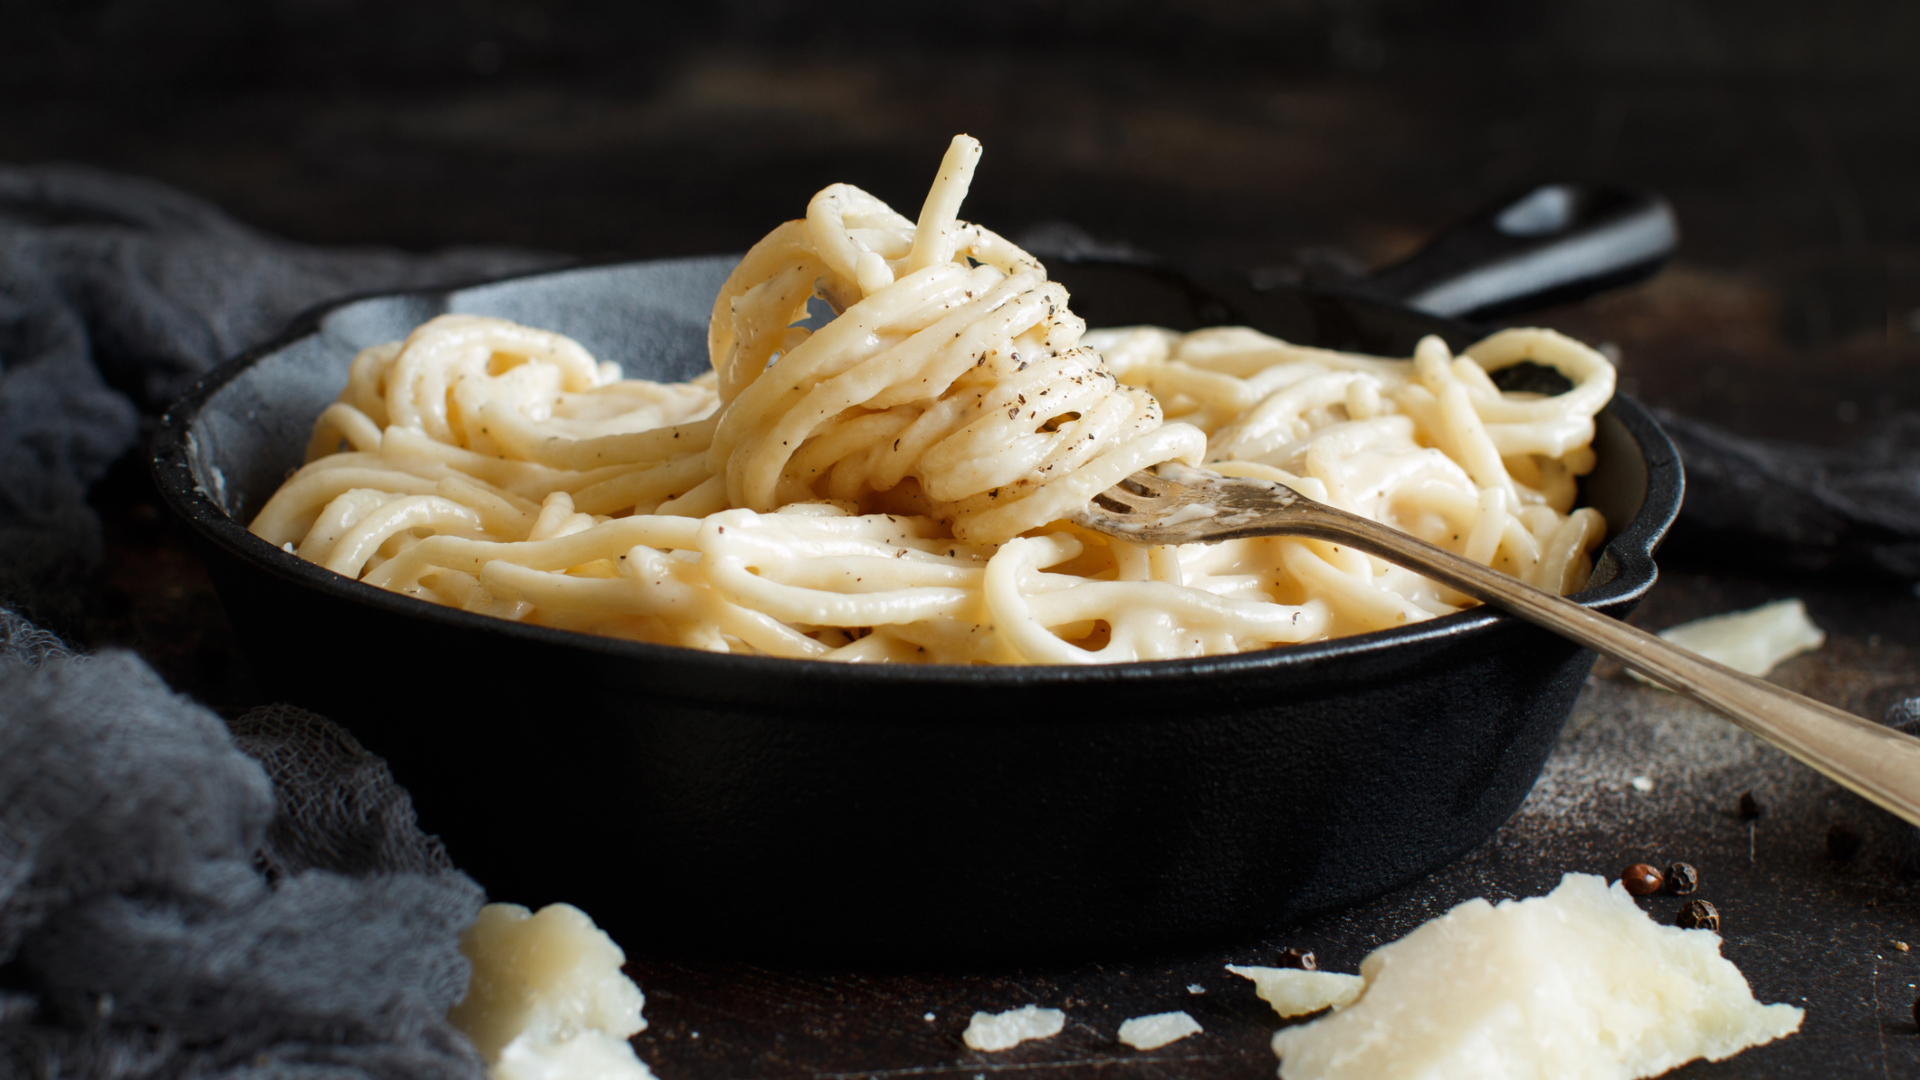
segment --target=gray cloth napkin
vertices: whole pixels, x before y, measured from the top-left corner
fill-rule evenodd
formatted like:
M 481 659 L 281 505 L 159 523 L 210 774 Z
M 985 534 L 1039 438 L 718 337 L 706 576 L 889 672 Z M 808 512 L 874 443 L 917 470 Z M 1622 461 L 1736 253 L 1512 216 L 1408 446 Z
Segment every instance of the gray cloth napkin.
M 124 652 L 81 657 L 12 611 L 0 607 L 0 1077 L 452 1080 L 483 1075 L 471 1046 L 443 1020 L 469 977 L 457 940 L 483 900 L 478 886 L 452 868 L 438 842 L 420 833 L 409 801 L 382 764 L 326 719 L 281 706 L 254 710 L 232 725 L 171 691 L 140 659 Z M 99 521 L 84 499 L 90 485 L 140 441 L 143 426 L 211 365 L 269 337 L 303 308 L 350 292 L 476 280 L 560 261 L 523 252 L 474 250 L 419 256 L 379 250 L 322 250 L 290 244 L 249 230 L 209 205 L 157 184 L 76 168 L 0 168 L 0 603 L 58 618 L 77 611 L 101 548 Z
M 1696 549 L 1720 564 L 1729 559 L 1757 569 L 1870 574 L 1920 580 L 1920 414 L 1901 413 L 1882 420 L 1849 446 L 1832 449 L 1744 438 L 1665 410 L 1655 412 L 1679 450 L 1686 473 L 1687 491 L 1671 554 L 1689 554 Z
M 326 719 L 283 706 L 254 710 L 229 727 L 209 711 L 174 693 L 138 658 L 122 651 L 80 656 L 10 612 L 0 611 L 0 1076 L 82 1078 L 230 1078 L 234 1080 L 478 1080 L 484 1071 L 475 1051 L 444 1017 L 465 991 L 469 970 L 457 940 L 482 903 L 480 887 L 452 869 L 441 846 L 418 830 L 410 803 L 383 764 Z

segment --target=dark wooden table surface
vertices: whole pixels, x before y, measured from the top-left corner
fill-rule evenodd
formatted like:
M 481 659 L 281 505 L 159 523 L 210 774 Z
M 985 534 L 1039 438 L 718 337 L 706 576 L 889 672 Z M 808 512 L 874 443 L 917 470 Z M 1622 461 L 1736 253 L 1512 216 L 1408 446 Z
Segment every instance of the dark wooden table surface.
M 850 180 L 912 210 L 950 133 L 969 130 L 987 149 L 966 214 L 1011 235 L 1053 221 L 1194 265 L 1258 270 L 1275 279 L 1328 280 L 1397 257 L 1446 221 L 1512 185 L 1546 178 L 1616 179 L 1658 188 L 1674 199 L 1686 234 L 1680 257 L 1655 281 L 1532 318 L 1618 349 L 1626 392 L 1745 433 L 1839 446 L 1885 416 L 1920 407 L 1920 90 L 1877 69 L 1595 64 L 1576 69 L 1476 52 L 1460 63 L 1399 61 L 1424 40 L 1336 39 L 1336 63 L 1143 64 L 1133 55 L 869 49 L 763 39 L 651 50 L 632 77 L 516 63 L 551 30 L 539 19 L 502 8 L 492 37 L 475 36 L 434 79 L 265 79 L 243 93 L 176 79 L 160 94 L 70 81 L 0 94 L 0 160 L 72 160 L 154 176 L 219 201 L 245 221 L 304 242 L 395 245 L 509 244 L 604 258 L 740 250 L 829 181 Z M 623 941 L 649 1004 L 639 1051 L 662 1078 L 1062 1075 L 1215 1077 L 1271 1075 L 1273 1015 L 1223 963 L 1264 963 L 1289 944 L 1313 948 L 1325 968 L 1351 972 L 1365 953 L 1465 898 L 1537 895 L 1571 870 L 1612 875 L 1633 861 L 1692 860 L 1725 918 L 1725 947 L 1763 1000 L 1805 1005 L 1800 1035 L 1680 1076 L 1920 1076 L 1920 1039 L 1913 1017 L 1920 949 L 1920 886 L 1911 831 L 1696 708 L 1600 665 L 1539 785 L 1514 820 L 1459 864 L 1350 912 L 1182 952 L 1033 968 L 858 971 L 668 958 L 645 939 Z M 91 647 L 135 647 L 179 688 L 229 712 L 263 702 L 181 529 L 165 519 L 136 455 L 121 463 L 92 495 L 107 525 L 108 557 L 65 630 Z M 1920 603 L 1907 581 L 1813 578 L 1739 569 L 1714 551 L 1674 551 L 1635 622 L 1652 628 L 1785 596 L 1804 597 L 1829 643 L 1779 670 L 1778 682 L 1871 716 L 1920 688 Z M 1062 1036 L 988 1056 L 959 1041 L 970 1014 L 1035 1003 L 1068 1011 Z M 1206 1031 L 1149 1054 L 1114 1041 L 1121 1018 L 1185 1008 Z M 1866 845 L 1850 862 L 1828 859 L 1824 838 L 1834 822 L 1859 830 Z M 1734 812 L 1746 790 L 1767 808 L 1754 822 Z

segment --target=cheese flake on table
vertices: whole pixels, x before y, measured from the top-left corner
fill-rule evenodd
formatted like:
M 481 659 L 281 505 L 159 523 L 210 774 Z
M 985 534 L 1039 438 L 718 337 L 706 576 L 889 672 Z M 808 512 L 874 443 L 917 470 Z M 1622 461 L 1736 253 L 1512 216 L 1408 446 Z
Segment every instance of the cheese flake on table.
M 1001 1051 L 1028 1040 L 1050 1038 L 1064 1029 L 1065 1015 L 1063 1011 L 1030 1005 L 996 1014 L 976 1011 L 962 1037 L 966 1045 L 976 1051 Z
M 652 1073 L 634 1052 L 628 1038 L 646 1028 L 641 990 L 623 974 L 624 952 L 579 909 L 567 904 L 552 904 L 535 913 L 517 905 L 489 903 L 463 935 L 461 948 L 473 967 L 467 996 L 449 1012 L 448 1019 L 468 1036 L 487 1063 L 491 1080 L 652 1080 Z
M 1128 1019 L 1121 1024 L 1118 1031 L 1118 1041 L 1137 1050 L 1148 1051 L 1165 1046 L 1202 1031 L 1202 1027 L 1186 1011 L 1174 1011 Z
M 1731 668 L 1756 677 L 1764 677 L 1785 660 L 1823 646 L 1825 633 L 1812 623 L 1801 599 L 1784 599 L 1747 610 L 1698 619 L 1660 631 L 1659 637 Z M 1636 679 L 1658 686 L 1657 682 L 1633 672 Z
M 1226 965 L 1228 970 L 1254 982 L 1257 995 L 1271 1005 L 1277 1014 L 1283 1017 L 1303 1016 L 1330 1007 L 1338 1009 L 1344 1007 L 1358 997 L 1365 982 L 1360 976 L 1313 970 L 1231 965 Z
M 1279 1031 L 1272 1040 L 1283 1080 L 1443 1080 L 1496 1077 L 1506 1080 L 1626 1080 L 1655 1076 L 1700 1057 L 1715 1061 L 1799 1030 L 1804 1013 L 1791 1005 L 1759 1005 L 1739 969 L 1720 955 L 1718 934 L 1655 924 L 1620 886 L 1591 875 L 1570 874 L 1549 896 L 1491 904 L 1482 898 L 1468 901 L 1368 956 L 1361 966 L 1362 994 L 1352 1004 L 1321 1019 Z

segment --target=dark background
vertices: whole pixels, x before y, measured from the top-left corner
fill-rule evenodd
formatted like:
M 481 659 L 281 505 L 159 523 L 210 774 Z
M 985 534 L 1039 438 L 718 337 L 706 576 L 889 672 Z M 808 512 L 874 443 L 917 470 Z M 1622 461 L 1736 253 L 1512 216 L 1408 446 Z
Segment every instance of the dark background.
M 1685 229 L 1682 257 L 1662 283 L 1601 308 L 1599 323 L 1571 327 L 1623 346 L 1630 383 L 1646 397 L 1760 432 L 1791 420 L 1795 437 L 1839 441 L 1856 422 L 1920 403 L 1914 384 L 1891 378 L 1890 348 L 1914 356 L 1920 314 L 1920 85 L 1910 76 L 1920 38 L 1920 7 L 1902 0 L 1639 0 L 1563 3 L 1412 0 L 988 1 L 966 5 L 748 0 L 706 4 L 346 0 L 114 0 L 16 5 L 0 38 L 0 160 L 74 161 L 154 176 L 217 201 L 247 222 L 300 241 L 430 248 L 459 242 L 516 245 L 596 258 L 741 250 L 829 181 L 853 181 L 912 211 L 950 134 L 968 130 L 988 149 L 967 213 L 1010 234 L 1060 219 L 1184 263 L 1332 276 L 1401 256 L 1440 225 L 1515 185 L 1547 178 L 1620 180 L 1656 188 L 1674 200 Z M 1811 410 L 1800 377 L 1732 386 L 1734 355 L 1778 373 L 1818 363 L 1827 392 Z M 1655 379 L 1635 361 L 1651 346 L 1690 377 Z
M 300 241 L 428 248 L 457 243 L 510 244 L 596 258 L 741 250 L 827 182 L 853 181 L 912 211 L 950 134 L 969 131 L 988 151 L 966 213 L 1010 235 L 1057 220 L 1186 263 L 1326 278 L 1395 259 L 1449 220 L 1513 186 L 1543 179 L 1609 179 L 1654 187 L 1674 200 L 1686 232 L 1680 261 L 1664 280 L 1567 327 L 1623 346 L 1630 390 L 1744 430 L 1833 443 L 1859 422 L 1920 403 L 1920 386 L 1896 376 L 1892 352 L 1920 356 L 1920 84 L 1910 76 L 1920 44 L 1920 7 L 1902 0 L 1662 0 L 1442 3 L 1437 0 L 1107 0 L 991 0 L 967 5 L 749 0 L 704 4 L 347 0 L 112 0 L 17 5 L 0 37 L 0 160 L 74 161 L 154 176 L 217 201 L 247 222 Z M 1818 408 L 1807 408 L 1808 363 L 1820 367 Z M 1651 347 L 1661 353 L 1660 373 L 1634 362 Z
M 1920 11 L 1911 0 L 1585 0 L 1581 2 L 989 0 L 963 5 L 749 0 L 704 4 L 231 0 L 113 0 L 0 5 L 0 162 L 70 162 L 153 177 L 212 200 L 255 227 L 307 244 L 392 246 L 505 245 L 597 259 L 743 250 L 827 182 L 852 181 L 913 214 L 950 135 L 973 133 L 987 149 L 964 214 L 1013 237 L 1055 223 L 1192 266 L 1250 271 L 1269 281 L 1332 282 L 1407 254 L 1436 229 L 1505 191 L 1540 180 L 1609 180 L 1654 188 L 1673 200 L 1684 231 L 1680 255 L 1655 280 L 1528 317 L 1617 349 L 1626 392 L 1745 434 L 1838 446 L 1920 402 Z M 1221 959 L 1261 963 L 1281 944 L 1310 943 L 1339 971 L 1459 897 L 1541 892 L 1565 869 L 1612 873 L 1628 858 L 1689 855 L 1711 871 L 1734 912 L 1727 943 L 1766 1001 L 1811 997 L 1803 1035 L 1687 1076 L 1899 1074 L 1914 1063 L 1913 962 L 1891 940 L 1919 940 L 1914 900 L 1890 823 L 1772 752 L 1746 746 L 1661 780 L 1665 810 L 1636 809 L 1621 776 L 1580 773 L 1591 761 L 1689 762 L 1719 724 L 1602 667 L 1545 782 L 1514 823 L 1458 867 L 1354 912 L 1213 952 L 1062 970 L 889 976 L 638 960 L 651 999 L 641 1052 L 663 1076 L 939 1074 L 1039 1068 L 1070 1075 L 1268 1075 L 1265 1008 L 1217 972 Z M 95 488 L 109 550 L 83 613 L 58 627 L 87 646 L 136 646 L 177 687 L 230 712 L 261 703 L 201 570 L 153 498 L 137 453 Z M 1653 627 L 1786 595 L 1805 595 L 1831 644 L 1783 671 L 1782 682 L 1869 715 L 1920 689 L 1920 607 L 1901 583 L 1743 575 L 1680 553 L 1635 621 Z M 1194 1008 L 1211 1033 L 1147 1059 L 1112 1046 L 1099 1024 L 988 1061 L 957 1048 L 966 1011 L 1035 1001 L 1096 1010 Z M 1868 831 L 1868 853 L 1845 867 L 1824 860 L 1818 838 L 1841 817 Z M 1780 809 L 1760 829 L 1731 816 L 1741 789 L 1774 784 Z

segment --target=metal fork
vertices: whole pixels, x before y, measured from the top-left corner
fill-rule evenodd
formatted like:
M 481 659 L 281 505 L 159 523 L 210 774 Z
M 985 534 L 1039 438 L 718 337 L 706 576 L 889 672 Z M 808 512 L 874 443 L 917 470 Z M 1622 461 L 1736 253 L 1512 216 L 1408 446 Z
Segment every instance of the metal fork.
M 1645 632 L 1394 529 L 1320 503 L 1282 484 L 1226 476 L 1177 464 L 1165 464 L 1155 472 L 1136 473 L 1070 516 L 1077 524 L 1116 538 L 1151 545 L 1215 542 L 1253 536 L 1288 535 L 1338 541 L 1411 570 L 1585 646 L 1728 716 L 1738 725 L 1909 822 L 1920 825 L 1920 740 L 1716 663 Z

